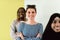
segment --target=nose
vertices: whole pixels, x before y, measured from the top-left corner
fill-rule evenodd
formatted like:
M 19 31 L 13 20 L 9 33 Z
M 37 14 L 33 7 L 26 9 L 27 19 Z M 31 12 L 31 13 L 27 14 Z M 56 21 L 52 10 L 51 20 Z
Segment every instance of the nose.
M 32 15 L 32 12 L 29 14 Z
M 56 24 L 56 27 L 59 27 L 60 25 L 60 23 L 58 21 Z

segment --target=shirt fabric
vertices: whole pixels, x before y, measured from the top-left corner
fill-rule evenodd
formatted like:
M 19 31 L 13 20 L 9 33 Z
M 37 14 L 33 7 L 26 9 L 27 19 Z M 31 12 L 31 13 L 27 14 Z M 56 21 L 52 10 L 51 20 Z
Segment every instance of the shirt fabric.
M 23 22 L 22 21 L 18 27 L 17 31 L 20 32 L 22 32 L 24 36 L 25 40 L 40 40 L 42 38 L 36 38 L 36 37 L 38 33 L 43 34 L 43 27 L 41 23 L 38 23 L 33 25 L 27 24 Z M 21 40 L 21 39 L 20 38 L 20 40 Z

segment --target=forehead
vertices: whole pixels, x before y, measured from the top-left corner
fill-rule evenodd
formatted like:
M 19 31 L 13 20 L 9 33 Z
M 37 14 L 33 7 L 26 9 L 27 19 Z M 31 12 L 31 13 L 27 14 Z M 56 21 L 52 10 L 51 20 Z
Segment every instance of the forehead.
M 27 12 L 28 11 L 34 11 L 36 10 L 32 8 L 28 8 Z
M 20 9 L 19 12 L 25 11 L 24 10 L 24 9 Z
M 54 21 L 55 20 L 60 20 L 60 18 L 59 17 L 55 17 Z

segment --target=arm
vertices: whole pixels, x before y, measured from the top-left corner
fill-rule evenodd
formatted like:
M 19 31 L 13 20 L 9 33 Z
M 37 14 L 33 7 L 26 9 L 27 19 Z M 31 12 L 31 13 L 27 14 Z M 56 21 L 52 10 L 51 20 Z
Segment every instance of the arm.
M 43 27 L 42 24 L 39 24 L 38 31 L 39 29 L 37 36 L 33 38 L 29 39 L 32 40 L 30 39 L 35 40 L 40 40 L 42 36 L 43 31 Z
M 40 37 L 40 39 L 42 35 L 39 33 L 37 33 L 39 34 L 35 37 L 38 38 Z
M 39 26 L 39 32 L 37 36 L 38 39 L 40 37 L 41 39 L 43 32 L 43 27 L 41 23 Z
M 16 32 L 15 34 L 15 28 L 16 24 L 15 23 L 15 19 L 10 26 L 10 34 L 11 38 L 16 40 L 18 36 Z
M 20 34 L 19 37 L 23 40 L 24 40 L 24 37 L 22 31 L 24 27 L 24 25 L 22 21 L 18 26 L 17 30 Z
M 23 40 L 24 40 L 24 37 L 22 33 L 20 31 L 20 33 L 19 37 Z
M 15 30 L 13 26 L 11 26 L 10 29 L 10 35 L 12 39 L 16 39 L 17 37 L 14 31 Z

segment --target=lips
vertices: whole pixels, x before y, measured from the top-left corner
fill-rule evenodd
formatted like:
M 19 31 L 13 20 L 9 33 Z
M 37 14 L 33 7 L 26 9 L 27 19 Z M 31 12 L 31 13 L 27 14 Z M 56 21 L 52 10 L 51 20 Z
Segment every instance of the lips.
M 56 30 L 60 30 L 60 27 L 55 27 Z

